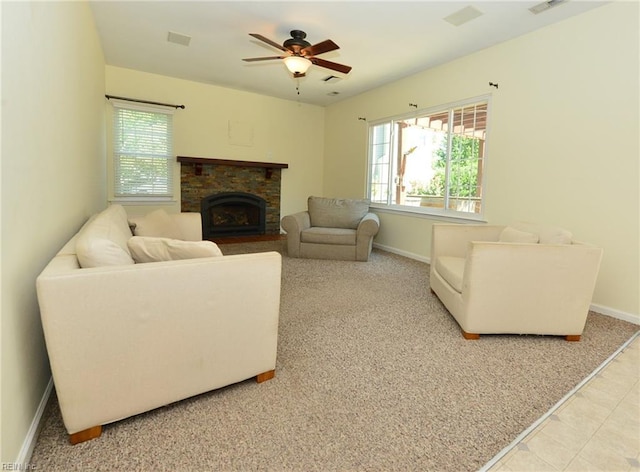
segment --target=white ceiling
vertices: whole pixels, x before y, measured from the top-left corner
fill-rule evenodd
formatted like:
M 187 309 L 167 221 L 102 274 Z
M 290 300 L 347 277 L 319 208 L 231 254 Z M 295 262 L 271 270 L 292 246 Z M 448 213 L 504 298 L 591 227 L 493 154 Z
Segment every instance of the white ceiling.
M 512 0 L 508 1 L 296 1 L 100 1 L 90 0 L 107 64 L 253 92 L 318 105 L 327 105 L 529 32 L 607 3 L 585 0 L 569 0 L 536 15 L 527 10 L 541 1 Z M 280 51 L 252 37 L 248 33 L 258 33 L 280 44 L 289 37 L 292 29 L 304 30 L 311 45 L 330 38 L 340 46 L 339 50 L 320 55 L 324 59 L 352 66 L 352 70 L 347 76 L 316 66 L 311 67 L 304 78 L 294 79 L 280 60 L 248 63 L 243 58 L 279 55 Z M 484 14 L 459 26 L 453 26 L 443 18 L 471 5 Z M 189 47 L 167 41 L 169 31 L 192 37 Z M 322 81 L 331 74 L 340 77 L 329 82 Z M 156 100 L 162 97 L 135 97 Z

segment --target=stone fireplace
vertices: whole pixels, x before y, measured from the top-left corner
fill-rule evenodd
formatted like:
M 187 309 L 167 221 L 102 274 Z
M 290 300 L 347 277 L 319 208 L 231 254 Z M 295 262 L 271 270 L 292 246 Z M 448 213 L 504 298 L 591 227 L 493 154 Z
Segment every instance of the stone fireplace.
M 280 212 L 281 170 L 289 165 L 266 162 L 239 161 L 209 158 L 186 157 L 178 156 L 178 160 L 181 164 L 181 212 L 200 212 L 202 216 L 204 240 L 219 237 L 253 235 L 280 235 Z
M 203 199 L 201 205 L 203 239 L 211 239 L 219 237 L 254 235 L 264 235 L 266 228 L 266 200 L 253 194 L 242 192 L 225 192 L 214 194 Z

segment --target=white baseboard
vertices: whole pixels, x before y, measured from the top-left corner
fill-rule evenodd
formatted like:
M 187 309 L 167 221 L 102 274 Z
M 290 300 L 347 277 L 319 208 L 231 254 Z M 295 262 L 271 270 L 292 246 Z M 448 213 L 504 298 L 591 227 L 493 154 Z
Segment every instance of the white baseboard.
M 614 309 L 614 308 L 604 306 L 596 304 L 591 304 L 590 309 L 595 312 L 628 322 L 638 325 L 640 325 L 640 316 Z
M 51 376 L 37 409 L 18 456 L 15 463 L 18 464 L 28 464 L 31 458 L 42 424 L 42 419 L 53 388 L 53 380 Z
M 598 313 L 635 324 L 640 326 L 640 316 L 618 310 L 613 308 L 591 303 L 590 310 Z M 379 249 L 396 254 L 409 258 L 430 264 L 430 258 L 409 252 L 400 250 L 396 248 L 376 243 L 372 245 Z
M 430 258 L 413 253 L 405 251 L 392 247 L 383 245 L 378 243 L 373 243 L 373 247 L 392 253 L 396 254 L 412 259 L 427 263 L 428 265 L 430 262 Z

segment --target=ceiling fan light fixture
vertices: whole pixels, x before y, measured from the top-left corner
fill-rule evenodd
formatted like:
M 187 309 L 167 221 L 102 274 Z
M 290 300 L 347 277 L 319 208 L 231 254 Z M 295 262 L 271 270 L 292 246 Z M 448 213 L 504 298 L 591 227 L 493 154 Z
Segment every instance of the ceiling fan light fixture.
M 306 72 L 312 64 L 310 60 L 300 56 L 291 55 L 293 56 L 288 56 L 283 59 L 285 65 L 290 72 L 295 75 L 305 74 Z

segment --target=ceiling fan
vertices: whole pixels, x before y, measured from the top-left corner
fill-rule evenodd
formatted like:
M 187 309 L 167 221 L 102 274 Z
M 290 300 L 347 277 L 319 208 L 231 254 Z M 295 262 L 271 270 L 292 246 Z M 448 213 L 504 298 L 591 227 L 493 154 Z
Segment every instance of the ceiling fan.
M 259 34 L 254 33 L 250 33 L 251 36 L 264 42 L 286 53 L 279 56 L 275 56 L 252 58 L 247 58 L 242 60 L 249 62 L 282 59 L 287 67 L 294 77 L 304 77 L 309 67 L 313 64 L 325 68 L 346 74 L 349 73 L 352 67 L 322 59 L 315 56 L 328 52 L 339 49 L 339 46 L 329 39 L 313 45 L 305 40 L 306 33 L 300 30 L 294 30 L 290 32 L 291 38 L 286 40 L 281 45 Z

